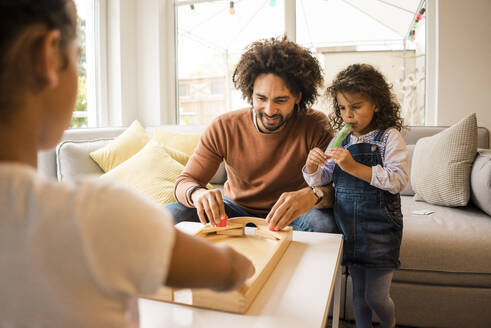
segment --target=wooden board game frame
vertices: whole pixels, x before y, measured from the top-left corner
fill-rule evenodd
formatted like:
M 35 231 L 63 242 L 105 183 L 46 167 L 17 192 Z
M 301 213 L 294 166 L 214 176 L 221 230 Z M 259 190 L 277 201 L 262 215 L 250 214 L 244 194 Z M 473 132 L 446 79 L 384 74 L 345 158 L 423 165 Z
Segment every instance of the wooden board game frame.
M 157 300 L 235 313 L 245 313 L 269 277 L 286 250 L 292 238 L 292 227 L 288 226 L 279 231 L 270 231 L 269 226 L 264 219 L 252 217 L 229 218 L 225 227 L 214 227 L 208 224 L 198 231 L 195 235 L 214 243 L 225 243 L 250 259 L 256 268 L 255 274 L 250 278 L 238 290 L 227 292 L 218 292 L 206 289 L 181 289 L 165 287 L 160 288 L 156 294 L 145 297 Z M 245 226 L 250 223 L 258 228 L 251 230 Z

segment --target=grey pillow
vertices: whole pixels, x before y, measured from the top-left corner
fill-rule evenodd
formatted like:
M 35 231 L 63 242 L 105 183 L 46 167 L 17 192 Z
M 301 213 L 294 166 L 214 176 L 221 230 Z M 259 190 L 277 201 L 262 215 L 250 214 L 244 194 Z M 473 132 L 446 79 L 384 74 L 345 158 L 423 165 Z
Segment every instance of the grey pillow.
M 477 120 L 475 112 L 452 126 L 433 136 L 419 139 L 415 147 L 412 161 L 411 174 L 411 184 L 414 191 L 416 200 L 423 200 L 429 203 L 446 206 L 466 206 L 470 198 L 470 175 L 472 163 L 477 151 Z
M 474 204 L 489 215 L 491 215 L 491 150 L 487 149 L 480 149 L 472 167 L 471 176 L 471 199 Z
M 408 164 L 409 172 L 409 178 L 411 175 L 411 169 L 412 159 L 414 151 L 415 145 L 407 145 L 407 148 L 409 156 Z M 415 193 L 414 192 L 411 185 L 411 181 L 409 180 L 407 185 L 400 193 L 401 195 L 410 196 L 414 196 Z

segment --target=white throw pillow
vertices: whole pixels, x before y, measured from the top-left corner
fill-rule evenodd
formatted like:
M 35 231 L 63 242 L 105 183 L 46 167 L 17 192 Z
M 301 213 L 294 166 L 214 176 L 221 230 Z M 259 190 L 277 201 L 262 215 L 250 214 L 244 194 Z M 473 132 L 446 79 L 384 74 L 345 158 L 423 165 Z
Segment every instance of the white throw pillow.
M 87 175 L 100 175 L 104 173 L 98 164 L 89 157 L 89 153 L 101 148 L 108 144 L 112 139 L 97 139 L 95 140 L 80 141 L 78 140 L 69 140 L 61 142 L 56 149 L 57 172 L 58 180 L 61 181 L 75 180 Z
M 432 204 L 447 206 L 466 206 L 470 197 L 470 175 L 472 164 L 477 151 L 477 119 L 474 113 L 434 136 L 422 138 L 416 144 L 412 160 L 411 173 L 411 186 L 415 193 L 415 200 L 423 200 Z
M 407 145 L 407 148 L 409 156 L 409 161 L 408 165 L 409 169 L 409 176 L 411 176 L 412 159 L 413 157 L 414 149 L 415 145 Z M 415 194 L 411 186 L 411 182 L 409 181 L 407 185 L 400 193 L 400 195 L 409 196 L 414 196 Z
M 473 203 L 486 213 L 491 216 L 491 150 L 487 149 L 481 149 L 473 164 L 471 174 L 471 199 Z

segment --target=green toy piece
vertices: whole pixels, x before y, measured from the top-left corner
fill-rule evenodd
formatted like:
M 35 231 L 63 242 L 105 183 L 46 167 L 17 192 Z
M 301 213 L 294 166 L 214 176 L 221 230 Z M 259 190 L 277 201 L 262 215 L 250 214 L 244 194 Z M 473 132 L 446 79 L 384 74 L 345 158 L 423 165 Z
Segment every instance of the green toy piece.
M 340 146 L 341 143 L 346 137 L 349 133 L 351 129 L 351 124 L 346 124 L 338 135 L 333 143 L 332 142 L 331 148 L 335 148 Z

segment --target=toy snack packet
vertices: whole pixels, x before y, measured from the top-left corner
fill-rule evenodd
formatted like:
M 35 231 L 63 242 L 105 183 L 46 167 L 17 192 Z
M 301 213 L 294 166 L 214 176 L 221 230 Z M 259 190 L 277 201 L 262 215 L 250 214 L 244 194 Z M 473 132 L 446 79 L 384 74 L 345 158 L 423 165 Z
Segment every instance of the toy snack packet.
M 346 137 L 349 133 L 351 129 L 351 124 L 347 123 L 349 124 L 346 124 L 338 135 L 335 140 L 331 145 L 331 148 L 335 148 L 340 146 L 341 143 Z

